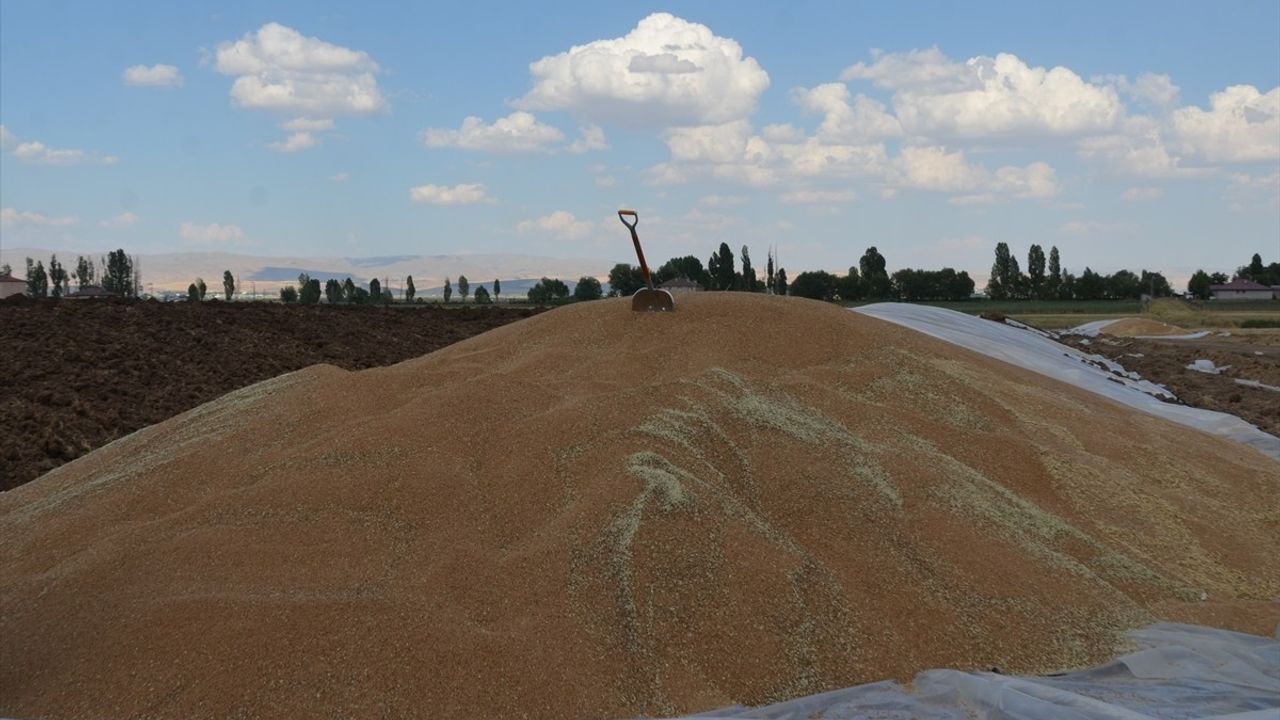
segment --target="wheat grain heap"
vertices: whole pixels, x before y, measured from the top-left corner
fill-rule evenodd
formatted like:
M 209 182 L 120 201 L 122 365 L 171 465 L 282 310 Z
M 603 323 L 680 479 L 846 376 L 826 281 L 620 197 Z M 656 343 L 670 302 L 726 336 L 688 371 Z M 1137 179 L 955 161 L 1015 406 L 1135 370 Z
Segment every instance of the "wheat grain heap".
M 1269 634 L 1278 615 L 1277 463 L 1253 450 L 1132 411 L 1099 397 L 881 321 L 817 302 L 739 294 L 683 296 L 675 315 L 631 313 L 628 299 L 573 305 L 501 328 L 412 361 L 359 373 L 317 366 L 242 390 L 114 443 L 0 497 L 0 715 L 31 717 L 626 717 L 758 704 L 942 666 L 1040 673 L 1101 661 L 1119 649 L 1118 633 L 1160 617 Z

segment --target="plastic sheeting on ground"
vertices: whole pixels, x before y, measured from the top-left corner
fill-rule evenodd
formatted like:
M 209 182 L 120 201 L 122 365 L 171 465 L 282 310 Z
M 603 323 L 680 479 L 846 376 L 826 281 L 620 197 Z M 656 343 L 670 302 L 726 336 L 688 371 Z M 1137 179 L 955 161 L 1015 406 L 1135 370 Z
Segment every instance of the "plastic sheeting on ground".
M 1026 330 L 937 307 L 902 303 L 879 303 L 856 308 L 855 311 L 904 326 L 968 349 L 1088 390 L 1147 413 L 1248 445 L 1280 461 L 1280 439 L 1233 415 L 1165 402 L 1158 397 L 1174 398 L 1167 389 L 1142 379 L 1135 373 L 1127 372 L 1119 365 L 1098 355 L 1089 355 L 1057 342 L 1040 332 Z
M 1149 718 L 1215 718 L 1219 720 L 1275 720 L 1280 714 L 1280 643 L 1273 639 L 1192 625 L 1160 623 L 1127 634 L 1139 649 L 1095 668 L 1046 677 L 1014 677 L 995 673 L 930 670 L 915 676 L 913 692 L 893 681 L 862 685 L 756 708 L 731 707 L 689 717 L 752 720 L 796 720 L 815 717 L 827 720 L 884 719 L 968 720 L 975 718 L 1019 720 L 1135 720 Z
M 1088 322 L 1061 332 L 1065 335 L 1076 335 L 1088 337 L 1095 337 L 1108 326 L 1119 321 L 1118 318 Z M 1133 336 L 1134 339 L 1175 340 L 1190 340 L 1199 339 L 1210 335 L 1212 331 L 1197 331 L 1188 334 L 1178 335 Z

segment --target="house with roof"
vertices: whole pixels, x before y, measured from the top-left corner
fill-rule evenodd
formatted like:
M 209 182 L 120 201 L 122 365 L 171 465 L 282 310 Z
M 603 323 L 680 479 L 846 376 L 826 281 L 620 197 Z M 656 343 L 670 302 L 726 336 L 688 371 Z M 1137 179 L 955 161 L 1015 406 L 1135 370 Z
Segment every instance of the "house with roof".
M 1222 284 L 1213 284 L 1209 286 L 1210 300 L 1272 300 L 1275 296 L 1275 291 L 1271 287 L 1245 279 L 1237 278 L 1228 283 Z
M 68 299 L 81 300 L 103 298 L 117 297 L 118 293 L 110 291 L 98 285 L 86 285 L 81 287 L 76 291 L 65 296 Z
M 0 299 L 6 298 L 24 293 L 27 289 L 27 284 L 25 280 L 13 277 L 11 274 L 0 274 Z
M 684 277 L 677 277 L 660 284 L 659 287 L 672 292 L 697 292 L 702 290 L 701 285 L 696 282 Z

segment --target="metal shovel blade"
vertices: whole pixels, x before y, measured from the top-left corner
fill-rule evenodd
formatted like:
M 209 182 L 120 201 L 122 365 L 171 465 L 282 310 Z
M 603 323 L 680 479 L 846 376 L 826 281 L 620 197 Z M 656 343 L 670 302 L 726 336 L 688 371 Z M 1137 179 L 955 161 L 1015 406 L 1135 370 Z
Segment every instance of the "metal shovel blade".
M 674 310 L 674 299 L 669 291 L 658 289 L 642 288 L 633 295 L 632 302 L 632 310 L 638 312 L 670 312 Z

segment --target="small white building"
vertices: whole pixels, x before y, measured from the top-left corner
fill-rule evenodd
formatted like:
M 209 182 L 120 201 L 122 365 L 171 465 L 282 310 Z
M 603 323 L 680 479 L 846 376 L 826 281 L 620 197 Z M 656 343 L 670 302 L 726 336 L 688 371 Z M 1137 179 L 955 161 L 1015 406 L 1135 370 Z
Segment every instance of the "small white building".
M 9 274 L 0 274 L 0 299 L 24 293 L 27 289 L 27 285 L 26 281 L 15 277 Z
M 1249 280 L 1237 278 L 1226 284 L 1213 284 L 1209 286 L 1210 298 L 1214 300 L 1271 300 L 1274 296 L 1273 288 Z

